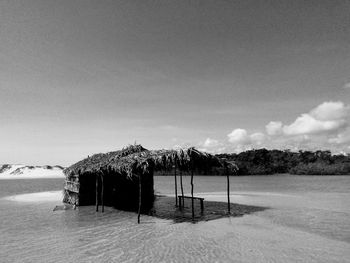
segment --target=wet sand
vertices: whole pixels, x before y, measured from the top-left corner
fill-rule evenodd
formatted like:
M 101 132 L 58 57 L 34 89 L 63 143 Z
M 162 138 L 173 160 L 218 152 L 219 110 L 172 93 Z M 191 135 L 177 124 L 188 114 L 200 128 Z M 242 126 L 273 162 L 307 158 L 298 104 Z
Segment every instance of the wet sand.
M 30 203 L 41 202 L 58 202 L 62 200 L 63 196 L 62 191 L 46 191 L 44 192 L 32 193 L 15 195 L 4 197 L 3 199 L 16 202 L 26 202 Z

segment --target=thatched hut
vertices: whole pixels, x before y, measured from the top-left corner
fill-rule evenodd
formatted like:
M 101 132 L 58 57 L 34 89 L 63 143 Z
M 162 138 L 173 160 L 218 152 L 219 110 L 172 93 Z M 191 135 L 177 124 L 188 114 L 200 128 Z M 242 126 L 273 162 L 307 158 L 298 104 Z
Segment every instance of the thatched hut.
M 152 207 L 154 199 L 153 178 L 154 171 L 170 170 L 187 171 L 199 170 L 201 167 L 216 166 L 222 166 L 223 162 L 215 156 L 205 153 L 199 151 L 194 148 L 190 148 L 185 150 L 155 150 L 151 151 L 147 150 L 140 145 L 132 145 L 121 150 L 104 154 L 96 154 L 81 161 L 65 169 L 66 181 L 64 192 L 64 202 L 80 206 L 99 204 L 108 206 L 112 206 L 119 209 L 133 211 L 140 209 L 140 196 L 142 200 L 141 211 L 147 211 Z

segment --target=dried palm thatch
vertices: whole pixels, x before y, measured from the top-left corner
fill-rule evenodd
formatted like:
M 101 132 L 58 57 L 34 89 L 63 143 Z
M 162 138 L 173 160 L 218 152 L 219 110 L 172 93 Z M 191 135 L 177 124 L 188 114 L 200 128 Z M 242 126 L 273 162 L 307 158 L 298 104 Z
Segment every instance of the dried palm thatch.
M 229 164 L 218 158 L 213 155 L 201 152 L 194 148 L 175 150 L 148 150 L 139 145 L 131 145 L 119 151 L 110 152 L 105 154 L 96 154 L 76 163 L 64 170 L 66 177 L 66 181 L 64 202 L 80 205 L 90 205 L 97 204 L 101 201 L 106 201 L 105 205 L 111 205 L 126 210 L 134 210 L 137 206 L 137 199 L 139 195 L 139 184 L 142 180 L 142 196 L 144 209 L 151 208 L 154 199 L 153 176 L 154 171 L 167 171 L 171 170 L 175 167 L 181 171 L 200 170 L 206 167 L 228 166 Z M 104 197 L 98 196 L 101 191 L 99 184 L 103 184 L 105 193 Z
M 64 172 L 67 177 L 87 174 L 90 173 L 109 173 L 112 171 L 120 175 L 124 175 L 130 178 L 134 175 L 140 175 L 154 171 L 171 170 L 176 165 L 177 168 L 182 171 L 188 171 L 191 169 L 201 170 L 204 166 L 219 167 L 224 165 L 224 161 L 210 154 L 203 152 L 201 152 L 194 148 L 175 150 L 147 150 L 140 145 L 131 145 L 119 151 L 110 152 L 105 154 L 96 154 L 81 161 L 65 169 Z
M 118 160 L 123 157 L 127 156 L 134 153 L 148 151 L 140 145 L 131 145 L 120 150 L 107 153 L 102 153 L 96 154 L 92 156 L 82 160 L 65 169 L 64 172 L 67 177 L 79 175 L 86 173 L 99 171 L 103 170 L 104 167 L 108 167 L 108 165 Z

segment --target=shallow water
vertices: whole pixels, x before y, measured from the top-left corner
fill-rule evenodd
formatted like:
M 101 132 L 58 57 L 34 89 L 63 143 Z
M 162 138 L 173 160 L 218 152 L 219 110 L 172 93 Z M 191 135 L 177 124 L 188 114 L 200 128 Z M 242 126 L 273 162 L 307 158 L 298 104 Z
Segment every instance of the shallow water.
M 231 198 L 231 202 L 250 205 L 267 206 L 271 208 L 258 215 L 267 218 L 277 224 L 301 229 L 301 230 L 325 236 L 329 238 L 350 242 L 350 199 L 350 176 L 302 176 L 282 175 L 280 176 L 256 176 L 234 177 L 230 177 Z M 226 195 L 221 193 L 226 191 L 226 177 L 201 177 L 195 178 L 195 192 L 199 195 L 210 192 L 210 196 L 212 200 L 226 200 Z M 174 182 L 165 177 L 159 177 L 155 182 L 155 190 L 160 189 L 159 193 L 165 191 L 168 195 L 174 193 Z M 190 177 L 184 177 L 185 192 L 190 192 Z
M 55 206 L 61 203 L 57 200 L 38 202 L 14 202 L 2 197 L 16 194 L 58 190 L 62 189 L 63 179 L 0 180 L 0 262 L 296 262 L 349 262 L 350 254 L 350 207 L 348 201 L 350 197 L 350 176 L 309 177 L 287 176 L 263 176 L 259 177 L 231 177 L 231 202 L 268 206 L 272 209 L 239 218 L 228 218 L 195 224 L 187 223 L 174 224 L 168 221 L 142 215 L 141 225 L 136 224 L 136 214 L 107 208 L 105 213 L 95 213 L 93 207 L 81 207 L 77 210 L 52 211 Z M 225 200 L 226 178 L 220 177 L 200 177 L 195 177 L 195 192 L 211 200 Z M 173 177 L 155 177 L 155 190 L 164 194 L 174 194 Z M 189 192 L 189 177 L 184 177 L 185 192 Z

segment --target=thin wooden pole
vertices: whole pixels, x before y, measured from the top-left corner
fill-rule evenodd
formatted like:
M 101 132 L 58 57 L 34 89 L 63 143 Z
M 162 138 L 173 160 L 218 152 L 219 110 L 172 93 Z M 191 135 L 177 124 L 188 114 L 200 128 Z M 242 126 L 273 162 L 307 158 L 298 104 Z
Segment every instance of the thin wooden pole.
M 228 208 L 228 214 L 232 213 L 230 211 L 230 186 L 229 173 L 227 172 L 227 168 L 225 167 L 227 178 L 227 200 L 228 204 L 227 202 Z
M 141 211 L 142 197 L 141 199 L 142 190 L 140 189 L 142 189 L 141 185 L 142 187 L 141 181 L 141 177 L 139 174 L 139 197 L 138 212 L 138 224 L 140 224 L 140 217 Z
M 175 160 L 175 170 L 174 174 L 175 180 L 175 205 L 177 208 L 178 204 L 178 200 L 177 197 L 178 199 L 177 194 L 178 196 L 177 191 L 177 176 L 176 172 L 177 168 L 176 163 L 176 158 Z
M 104 212 L 104 182 L 103 173 L 101 176 L 102 189 L 101 190 L 101 198 L 102 212 Z
M 98 176 L 96 173 L 96 204 L 95 202 L 96 208 L 96 212 L 98 212 Z
M 179 206 L 184 207 L 184 196 L 183 183 L 182 176 L 182 172 L 180 169 L 180 182 L 181 190 L 182 200 L 182 204 Z
M 191 175 L 191 195 L 192 199 L 191 197 L 192 205 L 192 220 L 194 220 L 194 201 L 193 196 L 194 198 L 193 193 L 194 188 L 193 183 L 193 164 L 192 162 Z

